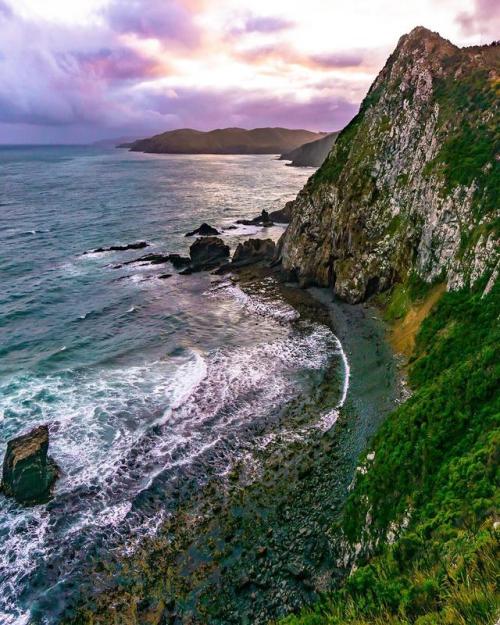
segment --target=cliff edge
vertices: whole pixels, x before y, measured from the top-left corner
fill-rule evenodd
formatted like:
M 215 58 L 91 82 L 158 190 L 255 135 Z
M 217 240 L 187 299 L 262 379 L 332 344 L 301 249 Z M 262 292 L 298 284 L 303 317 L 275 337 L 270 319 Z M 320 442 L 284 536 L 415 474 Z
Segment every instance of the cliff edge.
M 459 48 L 437 34 L 419 26 L 399 40 L 397 47 L 372 85 L 356 116 L 341 132 L 331 152 L 321 167 L 308 181 L 294 202 L 292 220 L 279 245 L 283 269 L 304 283 L 332 287 L 338 296 L 352 303 L 361 301 L 414 273 L 425 282 L 444 281 L 451 290 L 473 283 L 488 269 L 491 273 L 498 265 L 498 211 L 500 152 L 498 109 L 500 50 L 498 43 L 479 47 Z

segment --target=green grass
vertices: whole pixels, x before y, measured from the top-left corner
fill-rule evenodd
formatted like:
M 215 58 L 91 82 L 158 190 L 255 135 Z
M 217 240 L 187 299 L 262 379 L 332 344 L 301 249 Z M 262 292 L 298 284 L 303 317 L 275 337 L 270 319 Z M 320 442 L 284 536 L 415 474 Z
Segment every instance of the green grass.
M 417 339 L 410 375 L 414 395 L 387 418 L 373 442 L 374 459 L 365 475 L 360 475 L 345 507 L 343 519 L 336 531 L 342 531 L 351 544 L 370 541 L 374 548 L 358 563 L 359 568 L 346 579 L 344 586 L 301 614 L 285 618 L 281 625 L 493 625 L 499 613 L 498 576 L 498 531 L 492 527 L 499 504 L 498 478 L 500 402 L 498 396 L 500 369 L 499 349 L 500 341 L 500 286 L 498 282 L 490 294 L 481 298 L 484 281 L 475 290 L 446 293 L 423 324 Z M 397 525 L 409 516 L 409 526 L 398 533 L 394 544 L 389 544 L 387 533 L 393 522 Z M 414 285 L 414 295 L 420 285 Z

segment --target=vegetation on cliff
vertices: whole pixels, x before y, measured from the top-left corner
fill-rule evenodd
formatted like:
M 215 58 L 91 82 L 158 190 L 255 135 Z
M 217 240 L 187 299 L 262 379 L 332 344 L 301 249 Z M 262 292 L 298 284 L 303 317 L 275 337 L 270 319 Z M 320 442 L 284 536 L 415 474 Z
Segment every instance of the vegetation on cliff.
M 335 530 L 345 537 L 346 560 L 353 568 L 343 587 L 333 594 L 326 596 L 311 610 L 284 620 L 287 625 L 383 625 L 491 625 L 497 616 L 500 605 L 498 591 L 498 530 L 494 525 L 499 504 L 498 475 L 500 401 L 498 395 L 500 330 L 498 324 L 500 309 L 500 284 L 496 284 L 488 294 L 483 294 L 484 280 L 473 289 L 446 293 L 421 327 L 412 359 L 409 378 L 414 392 L 412 397 L 391 414 L 379 430 L 357 473 L 356 483 L 344 509 L 343 518 Z
M 484 273 L 498 263 L 499 236 L 498 203 L 500 180 L 498 104 L 500 79 L 500 48 L 499 44 L 460 48 L 425 28 L 419 27 L 403 37 L 370 89 L 356 117 L 343 129 L 327 159 L 310 179 L 295 201 L 292 221 L 281 242 L 283 269 L 298 276 L 302 283 L 333 287 L 340 297 L 354 303 L 390 288 L 414 273 L 428 283 L 441 277 L 452 290 L 473 283 Z

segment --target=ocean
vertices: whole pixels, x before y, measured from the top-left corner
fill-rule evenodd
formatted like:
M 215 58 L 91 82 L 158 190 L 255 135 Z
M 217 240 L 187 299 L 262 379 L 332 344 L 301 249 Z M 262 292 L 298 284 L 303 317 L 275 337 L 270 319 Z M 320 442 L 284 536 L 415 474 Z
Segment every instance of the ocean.
M 328 327 L 304 319 L 281 297 L 271 276 L 248 292 L 228 277 L 201 273 L 182 277 L 169 265 L 124 262 L 154 251 L 187 253 L 191 241 L 185 234 L 205 221 L 218 228 L 231 249 L 247 237 L 278 238 L 284 227 L 241 226 L 223 231 L 237 220 L 280 208 L 300 190 L 312 170 L 288 167 L 274 156 L 199 156 L 147 155 L 114 149 L 67 147 L 0 147 L 0 463 L 9 439 L 45 422 L 50 427 L 50 453 L 63 470 L 50 503 L 26 509 L 0 494 L 0 624 L 7 625 L 30 623 L 54 624 L 76 591 L 85 563 L 103 558 L 110 549 L 133 550 L 143 537 L 152 535 L 180 500 L 215 475 L 225 476 L 236 462 L 250 457 L 254 448 L 264 449 L 286 404 L 314 387 L 333 362 L 343 367 L 341 346 Z M 146 250 L 88 253 L 95 248 L 138 241 L 148 241 Z

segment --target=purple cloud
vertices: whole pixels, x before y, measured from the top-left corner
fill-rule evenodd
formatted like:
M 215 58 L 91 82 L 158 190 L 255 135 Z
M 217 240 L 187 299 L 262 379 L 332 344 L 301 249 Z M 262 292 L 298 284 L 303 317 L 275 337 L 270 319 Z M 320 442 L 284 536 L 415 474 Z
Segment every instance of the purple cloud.
M 340 97 L 334 97 L 321 94 L 305 102 L 295 100 L 291 97 L 262 95 L 251 95 L 241 90 L 214 91 L 181 89 L 171 94 L 153 92 L 143 95 L 143 107 L 158 112 L 172 128 L 189 127 L 205 130 L 217 127 L 239 126 L 247 128 L 262 126 L 283 126 L 291 128 L 305 128 L 313 130 L 333 130 L 343 127 L 357 112 L 359 105 Z
M 180 0 L 128 0 L 124 3 L 120 0 L 116 0 L 108 7 L 104 15 L 111 29 L 119 33 L 134 34 L 142 38 L 154 38 L 164 41 L 174 42 L 189 46 L 193 46 L 199 43 L 201 33 L 194 23 L 193 18 L 193 12 Z
M 293 22 L 277 16 L 250 16 L 245 21 L 244 26 L 238 31 L 249 33 L 253 32 L 266 33 L 273 33 L 288 29 L 293 26 Z
M 85 52 L 76 52 L 74 55 L 80 66 L 82 72 L 112 81 L 125 81 L 144 78 L 157 75 L 159 70 L 157 62 L 153 59 L 144 56 L 129 48 L 121 47 L 115 48 L 103 48 L 97 51 Z
M 342 68 L 357 67 L 363 64 L 364 58 L 364 53 L 353 51 L 348 52 L 338 52 L 313 55 L 309 58 L 312 64 L 328 69 Z
M 463 33 L 468 36 L 477 35 L 477 34 L 494 38 L 497 38 L 500 32 L 500 3 L 496 0 L 475 0 L 472 12 L 462 12 L 457 15 L 456 20 L 460 26 Z
M 0 17 L 9 18 L 13 16 L 13 12 L 11 7 L 8 5 L 2 0 L 0 0 Z

